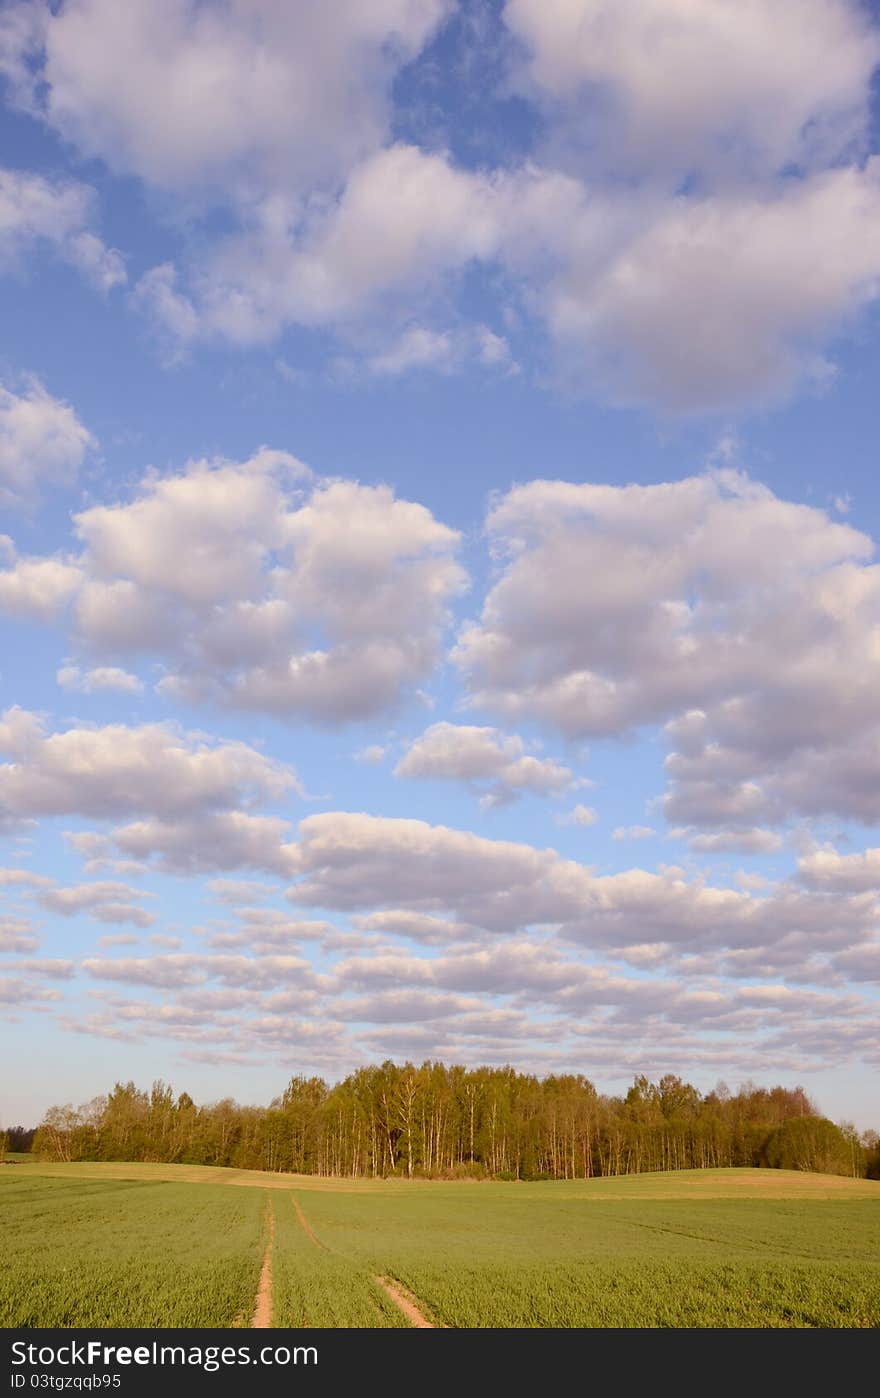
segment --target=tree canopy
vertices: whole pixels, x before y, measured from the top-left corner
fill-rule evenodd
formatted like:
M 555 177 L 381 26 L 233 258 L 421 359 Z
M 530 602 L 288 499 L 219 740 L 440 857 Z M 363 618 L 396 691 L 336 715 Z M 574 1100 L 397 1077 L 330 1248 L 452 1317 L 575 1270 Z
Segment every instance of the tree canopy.
M 623 1098 L 601 1094 L 586 1076 L 563 1074 L 539 1078 L 507 1067 L 467 1069 L 429 1061 L 419 1066 L 387 1062 L 359 1069 L 332 1088 L 320 1078 L 295 1076 L 269 1106 L 243 1106 L 227 1098 L 202 1106 L 158 1080 L 148 1092 L 129 1082 L 78 1108 L 51 1107 L 37 1131 L 34 1149 L 42 1156 L 62 1160 L 95 1159 L 196 1163 L 331 1175 L 546 1178 L 571 1178 L 685 1168 L 762 1165 L 863 1174 L 871 1158 L 869 1147 L 819 1116 L 802 1088 L 744 1086 L 734 1095 L 722 1084 L 706 1095 L 671 1073 L 655 1084 L 640 1075 Z

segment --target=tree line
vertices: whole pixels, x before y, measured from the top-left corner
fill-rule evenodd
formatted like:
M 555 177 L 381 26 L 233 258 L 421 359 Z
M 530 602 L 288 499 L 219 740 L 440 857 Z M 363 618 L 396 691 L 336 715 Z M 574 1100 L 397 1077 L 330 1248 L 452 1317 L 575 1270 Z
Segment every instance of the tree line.
M 672 1073 L 655 1083 L 640 1075 L 624 1096 L 603 1095 L 582 1075 L 551 1075 L 542 1079 L 507 1067 L 467 1069 L 435 1062 L 399 1065 L 389 1062 L 359 1069 L 332 1087 L 319 1077 L 293 1076 L 282 1094 L 265 1107 L 241 1105 L 228 1098 L 201 1106 L 160 1080 L 147 1092 L 128 1082 L 82 1106 L 56 1106 L 47 1111 L 34 1137 L 33 1150 L 40 1158 L 58 1161 L 113 1160 L 185 1163 L 336 1176 L 491 1177 L 502 1179 L 566 1179 L 692 1168 L 766 1166 L 880 1178 L 880 1137 L 822 1117 L 801 1087 L 757 1087 L 750 1083 L 731 1093 L 723 1083 L 705 1095 Z
M 0 1129 L 0 1160 L 5 1152 L 22 1153 L 31 1153 L 36 1133 L 36 1128 L 26 1128 L 20 1125 Z

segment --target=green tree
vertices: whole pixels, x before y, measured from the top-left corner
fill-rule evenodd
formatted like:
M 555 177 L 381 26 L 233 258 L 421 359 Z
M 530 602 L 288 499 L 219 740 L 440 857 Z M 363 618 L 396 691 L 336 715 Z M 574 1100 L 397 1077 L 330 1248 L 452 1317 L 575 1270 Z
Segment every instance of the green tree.
M 853 1173 L 853 1157 L 850 1143 L 843 1131 L 827 1118 L 813 1115 L 789 1118 L 771 1134 L 765 1149 L 766 1164 L 773 1168 L 808 1171 L 820 1173 L 848 1175 Z

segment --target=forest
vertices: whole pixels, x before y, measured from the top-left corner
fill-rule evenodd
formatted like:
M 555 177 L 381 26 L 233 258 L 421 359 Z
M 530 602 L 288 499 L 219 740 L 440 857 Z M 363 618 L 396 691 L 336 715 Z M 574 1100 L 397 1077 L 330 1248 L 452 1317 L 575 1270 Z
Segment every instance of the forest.
M 32 1149 L 40 1158 L 57 1161 L 114 1160 L 199 1164 L 335 1176 L 525 1179 L 566 1179 L 695 1168 L 764 1166 L 880 1178 L 880 1137 L 822 1117 L 802 1088 L 743 1086 L 734 1094 L 722 1083 L 705 1095 L 672 1073 L 655 1083 L 639 1075 L 624 1096 L 604 1095 L 583 1075 L 531 1076 L 508 1067 L 467 1069 L 437 1062 L 384 1064 L 359 1069 L 332 1087 L 318 1077 L 293 1077 L 282 1094 L 265 1107 L 241 1105 L 227 1098 L 202 1106 L 158 1080 L 148 1092 L 129 1082 L 79 1107 L 55 1106 L 48 1110 L 35 1135 Z

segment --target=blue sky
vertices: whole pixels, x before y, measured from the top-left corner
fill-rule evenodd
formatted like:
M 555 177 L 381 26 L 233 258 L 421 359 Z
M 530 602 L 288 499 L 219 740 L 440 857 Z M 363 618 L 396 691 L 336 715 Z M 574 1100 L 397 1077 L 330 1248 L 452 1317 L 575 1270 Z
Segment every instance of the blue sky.
M 845 0 L 636 0 L 384 0 L 378 5 L 155 0 L 11 0 L 0 12 L 0 1039 L 17 1072 L 0 1090 L 0 1120 L 30 1122 L 52 1101 L 84 1101 L 122 1078 L 164 1078 L 198 1096 L 267 1100 L 297 1071 L 335 1077 L 384 1056 L 575 1070 L 618 1092 L 638 1073 L 680 1072 L 706 1091 L 719 1080 L 801 1083 L 832 1117 L 876 1127 L 880 591 L 875 443 L 880 192 L 875 103 L 880 34 L 870 8 Z

